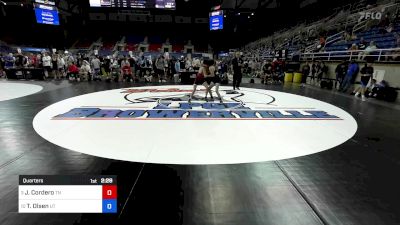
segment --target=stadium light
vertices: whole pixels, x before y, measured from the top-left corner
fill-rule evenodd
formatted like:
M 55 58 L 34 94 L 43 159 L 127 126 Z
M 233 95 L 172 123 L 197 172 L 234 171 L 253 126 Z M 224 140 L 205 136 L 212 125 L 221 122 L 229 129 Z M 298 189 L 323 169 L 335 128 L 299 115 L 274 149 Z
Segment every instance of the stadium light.
M 0 1 L 3 5 L 7 5 L 7 3 L 3 1 Z
M 252 16 L 254 16 L 254 13 L 251 13 Z

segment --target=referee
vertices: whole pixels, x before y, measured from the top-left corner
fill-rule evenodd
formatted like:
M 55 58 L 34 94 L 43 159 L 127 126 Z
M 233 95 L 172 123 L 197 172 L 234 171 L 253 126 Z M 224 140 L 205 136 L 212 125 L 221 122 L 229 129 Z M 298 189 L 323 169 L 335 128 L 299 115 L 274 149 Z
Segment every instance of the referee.
M 240 53 L 238 52 L 235 53 L 235 57 L 236 58 L 232 59 L 231 65 L 232 63 L 233 77 L 233 90 L 237 89 L 240 90 L 240 85 L 242 78 L 242 71 L 243 61 L 240 57 Z

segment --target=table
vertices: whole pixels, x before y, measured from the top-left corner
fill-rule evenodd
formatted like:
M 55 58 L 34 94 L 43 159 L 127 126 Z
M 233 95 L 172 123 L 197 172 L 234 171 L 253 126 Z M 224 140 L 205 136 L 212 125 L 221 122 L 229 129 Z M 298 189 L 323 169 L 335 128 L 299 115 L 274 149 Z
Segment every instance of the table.
M 41 68 L 10 68 L 5 70 L 7 77 L 7 79 L 32 79 L 43 80 L 44 74 L 44 70 Z

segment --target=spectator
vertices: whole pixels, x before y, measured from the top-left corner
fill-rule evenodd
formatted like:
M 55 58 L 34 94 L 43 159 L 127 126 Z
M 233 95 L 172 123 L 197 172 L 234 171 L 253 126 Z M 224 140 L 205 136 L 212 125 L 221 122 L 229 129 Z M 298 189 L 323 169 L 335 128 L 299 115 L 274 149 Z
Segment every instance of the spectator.
M 131 55 L 128 59 L 129 63 L 131 68 L 132 74 L 135 74 L 136 70 L 135 72 L 136 66 L 135 68 L 136 63 L 136 59 L 132 56 Z
M 367 86 L 374 72 L 374 67 L 373 69 L 372 64 L 368 63 L 369 64 L 365 64 L 365 66 L 360 70 L 361 76 L 360 87 L 353 91 L 354 94 L 355 92 L 355 97 L 358 97 L 360 94 L 361 92 L 362 101 L 364 101 L 366 100 L 365 95 L 365 91 L 366 93 Z
M 306 83 L 307 77 L 309 76 L 311 69 L 308 61 L 303 65 L 302 70 L 302 76 L 301 87 L 304 87 Z
M 353 80 L 357 75 L 359 71 L 359 68 L 357 63 L 353 60 L 350 64 L 347 71 L 346 75 L 340 87 L 339 91 L 346 92 L 351 85 Z
M 79 77 L 77 79 L 78 83 L 81 80 L 88 80 L 88 78 L 90 74 L 91 70 L 89 62 L 85 60 L 83 60 L 82 63 L 82 65 L 79 71 Z
M 67 65 L 72 65 L 70 64 L 75 63 L 75 58 L 67 51 L 65 51 L 64 54 L 65 54 L 64 61 L 66 64 Z
M 316 75 L 318 84 L 320 84 L 321 81 L 325 73 L 326 74 L 328 70 L 328 68 L 325 64 L 324 62 L 320 61 L 317 63 L 316 70 Z
M 91 78 L 95 81 L 96 80 L 100 80 L 101 82 L 100 73 L 101 69 L 100 66 L 101 68 L 101 63 L 99 57 L 96 55 L 91 61 L 91 63 L 90 63 L 93 69 L 93 78 Z
M 156 60 L 155 64 L 156 70 L 156 75 L 158 76 L 160 84 L 162 82 L 166 82 L 165 78 L 164 74 L 165 76 L 165 69 L 164 71 L 165 64 L 165 60 L 163 55 L 160 55 Z
M 348 67 L 348 63 L 345 61 L 341 62 L 343 63 L 338 64 L 335 70 L 336 77 L 335 84 L 335 90 L 338 86 L 339 83 L 339 87 L 340 87 L 345 76 L 347 72 Z
M 186 70 L 193 71 L 194 70 L 192 66 L 192 61 L 188 56 L 185 63 L 185 66 Z
M 394 24 L 392 23 L 390 23 L 388 27 L 387 26 L 385 30 L 387 33 L 391 33 L 394 29 Z
M 60 79 L 64 76 L 65 70 L 64 71 L 65 66 L 65 62 L 62 56 L 60 55 L 58 55 L 57 58 L 57 68 L 56 79 Z
M 51 59 L 52 71 L 52 75 L 54 79 L 56 79 L 58 70 L 57 60 L 58 56 L 57 54 L 52 54 Z
M 364 60 L 365 60 L 367 56 L 371 55 L 371 53 L 377 49 L 377 47 L 374 41 L 371 41 L 369 46 L 361 53 L 360 52 L 359 59 Z
M 394 50 L 396 51 L 392 51 L 388 53 L 390 55 L 385 56 L 386 61 L 388 61 L 390 59 L 394 61 L 398 61 L 400 58 L 400 50 Z M 395 35 L 396 41 L 396 48 L 400 48 L 400 36 L 397 32 Z
M 26 66 L 26 62 L 25 57 L 22 53 L 18 53 L 15 57 L 15 67 L 20 68 L 24 67 L 25 64 Z
M 364 39 L 365 38 L 361 37 L 359 42 L 357 46 L 358 50 L 365 50 L 368 44 Z
M 121 68 L 122 68 L 126 66 L 130 67 L 130 64 L 128 59 L 127 58 L 123 58 L 123 60 L 121 62 Z
M 390 23 L 389 14 L 386 14 L 380 21 L 378 24 L 378 26 L 383 28 L 388 26 Z
M 71 63 L 68 68 L 68 70 L 67 75 L 70 81 L 77 80 L 79 77 L 79 68 L 74 64 L 76 63 Z
M 356 43 L 353 43 L 349 49 L 347 50 L 352 51 L 357 51 L 358 49 L 358 47 Z
M 111 75 L 111 69 L 112 67 L 111 62 L 111 58 L 112 57 L 108 56 L 104 59 L 103 63 L 104 73 L 105 73 L 104 76 L 106 77 L 106 81 L 109 82 L 110 82 L 112 78 Z M 132 68 L 132 65 L 131 66 Z
M 196 71 L 198 71 L 200 69 L 201 65 L 200 59 L 196 58 L 194 58 L 192 64 L 193 69 Z
M 15 59 L 12 53 L 9 53 L 8 56 L 7 55 L 4 59 L 5 65 L 5 69 L 12 68 L 14 67 Z
M 5 66 L 4 57 L 2 53 L 0 53 L 0 78 L 4 76 L 5 76 L 5 71 L 4 73 Z
M 133 82 L 134 79 L 133 76 L 129 62 L 128 63 L 124 63 L 124 60 L 121 65 L 121 71 L 122 77 L 121 79 L 126 82 Z
M 315 84 L 316 67 L 316 64 L 314 60 L 310 63 L 310 75 L 309 73 L 310 79 L 310 84 L 313 83 L 311 84 Z
M 51 63 L 51 58 L 47 53 L 43 53 L 42 62 L 43 63 L 45 79 L 48 78 L 49 74 L 52 70 Z
M 37 68 L 38 64 L 37 60 L 37 56 L 35 54 L 31 53 L 30 54 L 28 58 L 29 64 L 28 62 L 28 67 L 32 67 Z

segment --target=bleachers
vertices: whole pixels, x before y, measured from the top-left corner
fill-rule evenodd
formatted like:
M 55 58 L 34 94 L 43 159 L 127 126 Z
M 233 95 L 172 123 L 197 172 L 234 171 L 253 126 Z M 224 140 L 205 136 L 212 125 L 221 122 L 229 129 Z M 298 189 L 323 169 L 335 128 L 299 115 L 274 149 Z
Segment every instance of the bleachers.
M 400 26 L 396 26 L 394 30 L 390 33 L 382 33 L 382 29 L 377 27 L 371 29 L 367 31 L 358 33 L 356 34 L 357 38 L 354 40 L 347 42 L 343 41 L 339 41 L 326 46 L 324 50 L 328 52 L 333 51 L 339 51 L 346 50 L 353 44 L 359 44 L 361 38 L 363 38 L 366 42 L 370 43 L 368 42 L 374 41 L 376 44 L 378 48 L 385 49 L 393 48 L 397 47 L 397 42 L 396 33 L 400 31 Z
M 395 26 L 394 30 L 389 34 L 385 34 L 384 28 L 374 28 L 364 32 L 356 33 L 357 39 L 347 42 L 341 38 L 344 30 L 352 29 L 356 32 L 361 29 L 365 29 L 367 25 L 367 21 L 359 21 L 360 16 L 359 11 L 380 11 L 384 8 L 386 13 L 390 15 L 395 15 L 396 10 L 400 7 L 399 3 L 386 1 L 380 3 L 372 8 L 367 8 L 365 2 L 361 1 L 356 3 L 348 9 L 344 9 L 338 13 L 328 17 L 312 23 L 302 23 L 294 27 L 284 30 L 278 31 L 271 35 L 248 44 L 240 50 L 250 52 L 255 56 L 263 58 L 275 57 L 267 52 L 270 49 L 275 50 L 286 49 L 290 55 L 300 50 L 304 53 L 309 53 L 317 51 L 342 51 L 347 50 L 354 43 L 358 44 L 362 36 L 366 42 L 375 41 L 378 48 L 383 49 L 393 48 L 397 47 L 397 38 L 396 33 L 400 31 L 400 26 Z M 318 49 L 320 35 L 324 36 L 329 41 L 325 48 Z

